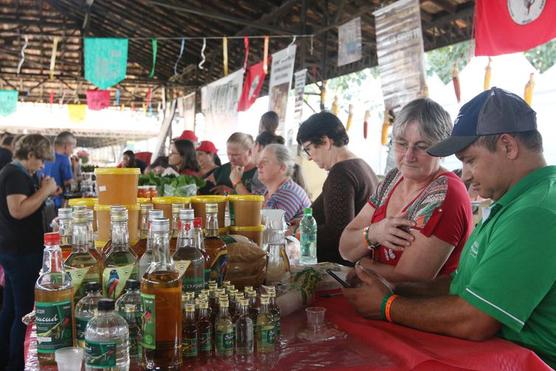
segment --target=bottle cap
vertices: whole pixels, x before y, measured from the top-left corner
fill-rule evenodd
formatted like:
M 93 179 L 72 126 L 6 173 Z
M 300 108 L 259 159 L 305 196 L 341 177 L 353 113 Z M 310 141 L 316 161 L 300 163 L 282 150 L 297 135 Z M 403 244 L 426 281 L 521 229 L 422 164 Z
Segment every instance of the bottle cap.
M 208 302 L 204 301 L 201 301 L 199 305 L 199 308 L 202 309 L 208 309 Z
M 44 236 L 44 245 L 48 246 L 59 245 L 61 240 L 59 232 L 52 232 L 48 233 L 45 233 Z
M 79 210 L 74 210 L 72 213 L 72 219 L 73 223 L 86 223 L 89 221 L 88 212 L 87 214 L 88 209 L 77 209 Z
M 202 226 L 202 218 L 200 217 L 195 217 L 194 220 L 194 228 L 201 228 Z
M 153 204 L 151 203 L 142 203 L 144 204 L 140 204 L 141 213 L 147 213 L 148 211 L 153 209 Z
M 219 302 L 219 306 L 222 308 L 227 308 L 229 307 L 229 303 L 228 300 L 222 300 Z
M 268 296 L 264 295 L 261 295 L 261 304 L 269 304 L 269 300 Z
M 248 299 L 240 299 L 239 302 L 240 306 L 248 306 L 249 304 L 249 303 Z
M 97 307 L 99 311 L 109 311 L 114 310 L 115 306 L 115 301 L 112 299 L 103 298 L 99 300 L 98 305 Z
M 87 217 L 88 221 L 94 221 L 94 211 L 91 209 L 85 209 L 85 211 L 84 211 Z
M 95 292 L 100 291 L 101 288 L 99 283 L 97 282 L 87 282 L 85 285 L 85 291 L 86 293 L 91 292 Z
M 162 218 L 156 218 L 153 220 L 151 220 L 151 231 L 154 232 L 168 232 L 169 230 L 169 226 L 170 224 L 168 219 Z
M 194 220 L 194 210 L 189 208 L 185 209 L 183 208 L 179 210 L 179 219 L 182 221 Z
M 140 282 L 136 280 L 132 279 L 128 279 L 126 282 L 124 289 L 127 290 L 136 290 L 140 289 Z
M 185 205 L 182 203 L 173 203 L 172 206 L 172 213 L 179 213 L 180 210 L 185 208 Z
M 312 208 L 308 207 L 309 208 L 304 208 L 304 215 L 308 215 L 312 216 Z
M 222 286 L 223 287 L 225 288 L 229 286 L 230 284 L 231 286 L 231 281 L 223 281 Z
M 72 209 L 70 208 L 62 208 L 58 209 L 58 217 L 62 219 L 71 218 L 72 216 Z
M 195 305 L 193 304 L 185 304 L 185 311 L 188 312 L 195 312 Z
M 212 203 L 208 203 L 205 205 L 205 209 L 207 214 L 212 213 L 218 213 L 218 204 Z
M 111 207 L 110 212 L 111 221 L 114 222 L 124 222 L 128 220 L 128 213 L 127 209 L 122 206 L 118 205 Z
M 153 210 L 149 210 L 148 214 L 148 218 L 149 222 L 151 222 L 155 219 L 156 219 L 164 218 L 164 215 L 163 210 L 155 209 L 151 209 Z

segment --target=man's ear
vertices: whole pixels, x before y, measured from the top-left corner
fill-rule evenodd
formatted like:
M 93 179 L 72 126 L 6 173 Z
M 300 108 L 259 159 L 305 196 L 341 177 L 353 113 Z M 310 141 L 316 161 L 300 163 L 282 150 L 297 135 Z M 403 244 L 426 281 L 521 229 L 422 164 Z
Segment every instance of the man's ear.
M 519 154 L 519 149 L 520 151 L 518 140 L 513 136 L 509 134 L 501 134 L 497 144 L 500 150 L 502 150 L 508 160 L 513 160 L 517 158 Z

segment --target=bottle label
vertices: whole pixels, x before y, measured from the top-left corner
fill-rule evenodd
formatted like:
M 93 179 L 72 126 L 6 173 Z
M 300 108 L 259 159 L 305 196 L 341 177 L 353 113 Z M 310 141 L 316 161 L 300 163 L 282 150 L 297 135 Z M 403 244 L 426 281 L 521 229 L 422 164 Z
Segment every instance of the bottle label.
M 90 367 L 101 368 L 111 368 L 116 366 L 116 351 L 117 343 L 114 342 L 102 343 L 86 340 L 85 343 L 86 365 Z
M 217 255 L 211 260 L 210 267 L 210 280 L 215 280 L 220 285 L 223 281 L 227 270 L 228 256 L 227 249 L 219 251 Z
M 212 350 L 211 335 L 211 331 L 210 327 L 206 329 L 208 330 L 199 333 L 199 351 L 202 352 L 209 352 Z
M 70 300 L 57 302 L 35 302 L 35 316 L 37 339 L 37 353 L 54 353 L 56 349 L 72 346 L 73 339 L 72 328 L 72 305 Z
M 76 302 L 86 295 L 85 290 L 85 284 L 88 282 L 98 282 L 99 277 L 97 272 L 94 271 L 95 266 L 91 266 L 82 268 L 76 268 L 65 266 L 66 270 L 70 275 L 72 281 L 72 285 L 74 292 L 74 302 Z
M 274 346 L 275 344 L 275 335 L 274 326 L 272 325 L 265 325 L 267 326 L 262 326 L 260 330 L 260 341 L 262 346 L 265 347 Z
M 216 345 L 217 353 L 224 355 L 232 355 L 234 348 L 234 333 L 232 328 L 230 331 L 222 332 L 216 330 Z
M 156 320 L 155 299 L 155 295 L 141 293 L 141 296 L 143 308 L 143 317 L 142 321 L 143 335 L 141 344 L 144 348 L 152 350 L 156 350 Z
M 179 272 L 179 276 L 181 279 L 185 273 L 188 267 L 190 266 L 191 262 L 190 260 L 175 260 L 174 262 L 176 270 Z
M 192 337 L 194 338 L 184 338 L 183 341 L 183 353 L 182 353 L 184 357 L 196 357 L 198 354 L 198 350 L 197 337 Z
M 204 289 L 204 276 L 184 276 L 183 279 L 183 290 L 186 292 L 197 292 L 203 289 Z M 202 270 L 203 275 L 204 274 L 204 270 Z
M 137 275 L 136 270 L 136 264 L 130 264 L 122 266 L 105 268 L 103 271 L 103 295 L 114 300 L 120 296 L 125 286 L 125 284 L 129 278 L 132 278 L 132 274 Z
M 138 357 L 142 354 L 142 350 L 140 342 L 140 337 L 141 331 L 140 327 L 141 321 L 141 312 L 137 310 L 135 304 L 126 304 L 124 312 L 120 312 L 120 315 L 125 319 L 128 324 L 129 332 L 129 342 L 130 350 L 129 352 L 131 357 Z
M 83 347 L 85 347 L 85 337 L 86 327 L 90 319 L 91 318 L 77 317 L 76 318 L 76 337 L 78 344 L 78 346 Z

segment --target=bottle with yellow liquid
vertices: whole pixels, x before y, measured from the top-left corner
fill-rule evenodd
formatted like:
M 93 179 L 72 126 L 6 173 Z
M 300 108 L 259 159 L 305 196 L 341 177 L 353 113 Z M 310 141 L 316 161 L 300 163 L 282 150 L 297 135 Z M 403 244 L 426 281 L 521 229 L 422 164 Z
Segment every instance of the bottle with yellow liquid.
M 142 328 L 143 332 L 142 345 L 144 353 L 144 361 L 147 369 L 179 370 L 181 363 L 182 327 L 182 282 L 171 258 L 169 252 L 169 219 L 154 219 L 151 223 L 151 232 L 154 261 L 147 270 L 141 281 L 141 296 L 143 308 L 143 315 Z
M 101 279 L 99 261 L 92 255 L 91 250 L 88 222 L 88 216 L 84 209 L 83 211 L 73 211 L 72 232 L 72 252 L 67 258 L 64 263 L 64 267 L 71 277 L 74 294 L 74 304 L 76 304 L 81 298 L 85 296 L 85 285 L 89 282 L 100 282 Z
M 153 210 L 153 203 L 144 203 L 140 205 L 140 211 L 139 232 L 140 234 L 138 242 L 132 247 L 132 249 L 139 259 L 141 258 L 145 251 L 147 246 L 148 228 L 149 223 L 148 218 L 150 211 Z
M 206 268 L 210 270 L 209 275 L 209 280 L 214 280 L 220 285 L 223 281 L 226 273 L 228 260 L 226 243 L 219 237 L 218 212 L 218 205 L 216 204 L 206 203 L 206 228 L 204 244 L 209 258 L 206 263 Z
M 173 256 L 176 267 L 182 276 L 183 288 L 184 292 L 198 292 L 204 288 L 205 282 L 204 272 L 205 266 L 205 258 L 202 251 L 195 246 L 193 237 L 194 229 L 193 223 L 194 217 L 194 209 L 182 209 L 179 214 L 180 228 L 177 243 L 177 248 Z
M 42 366 L 55 364 L 54 354 L 57 349 L 72 346 L 73 342 L 73 292 L 70 275 L 64 269 L 60 244 L 60 234 L 56 232 L 44 234 L 44 241 L 45 247 L 43 255 L 43 266 L 35 287 L 35 318 L 37 338 L 37 349 L 39 364 Z

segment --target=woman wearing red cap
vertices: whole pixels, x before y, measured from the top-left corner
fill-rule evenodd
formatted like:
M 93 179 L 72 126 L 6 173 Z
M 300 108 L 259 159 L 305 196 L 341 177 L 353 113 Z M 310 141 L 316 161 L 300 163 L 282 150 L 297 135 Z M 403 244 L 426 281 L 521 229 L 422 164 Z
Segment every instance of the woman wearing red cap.
M 200 176 L 205 179 L 206 183 L 205 187 L 201 188 L 198 193 L 201 194 L 210 194 L 210 190 L 216 185 L 214 180 L 213 173 L 221 164 L 220 160 L 217 154 L 217 150 L 214 144 L 210 141 L 201 141 L 200 145 L 197 148 L 197 157 L 200 167 Z

